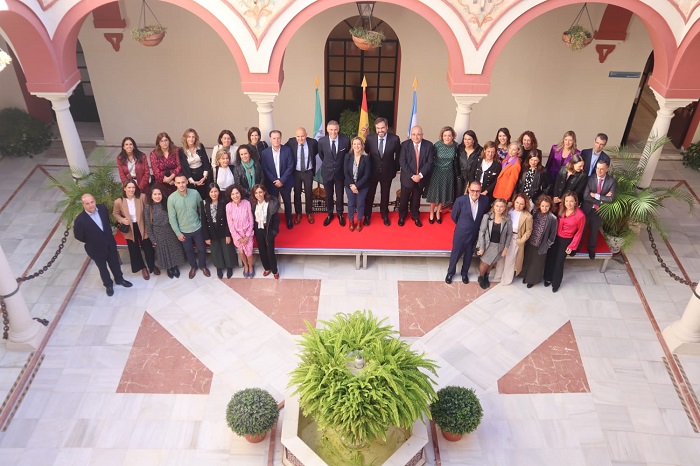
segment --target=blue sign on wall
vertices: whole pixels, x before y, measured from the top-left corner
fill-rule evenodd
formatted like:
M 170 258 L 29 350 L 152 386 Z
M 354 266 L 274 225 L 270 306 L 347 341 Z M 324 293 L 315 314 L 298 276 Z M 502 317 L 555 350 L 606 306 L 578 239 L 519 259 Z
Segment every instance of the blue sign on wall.
M 640 78 L 641 74 L 641 72 L 619 71 L 610 71 L 609 73 L 609 77 L 612 78 Z

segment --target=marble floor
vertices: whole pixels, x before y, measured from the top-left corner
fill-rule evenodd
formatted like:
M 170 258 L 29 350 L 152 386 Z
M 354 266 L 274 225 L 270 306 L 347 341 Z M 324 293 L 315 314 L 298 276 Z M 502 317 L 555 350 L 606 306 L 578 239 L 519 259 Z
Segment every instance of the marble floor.
M 641 237 L 620 261 L 611 261 L 606 273 L 599 273 L 599 261 L 568 260 L 563 284 L 557 295 L 540 285 L 528 290 L 518 279 L 508 287 L 495 283 L 485 292 L 475 283 L 445 285 L 446 259 L 373 257 L 368 270 L 356 270 L 353 258 L 280 256 L 280 281 L 258 274 L 254 280 L 243 279 L 239 268 L 231 279 L 152 276 L 149 282 L 123 268 L 133 288 L 116 287 L 114 297 L 106 297 L 94 264 L 87 261 L 81 245 L 69 236 L 64 252 L 45 274 L 22 285 L 22 293 L 34 316 L 50 319 L 50 336 L 37 354 L 9 351 L 0 343 L 0 398 L 6 400 L 0 411 L 0 465 L 218 465 L 253 466 L 281 465 L 280 429 L 260 444 L 251 444 L 229 432 L 224 416 L 227 402 L 236 390 L 253 386 L 265 388 L 281 403 L 287 392 L 288 374 L 296 363 L 296 344 L 307 320 L 313 326 L 339 312 L 369 309 L 398 329 L 402 337 L 439 364 L 438 386 L 461 385 L 475 389 L 485 409 L 479 430 L 454 444 L 432 434 L 426 452 L 429 465 L 698 465 L 700 454 L 697 393 L 700 389 L 700 356 L 670 355 L 657 332 L 681 316 L 692 292 L 672 279 L 657 264 L 647 238 Z M 0 243 L 16 275 L 29 274 L 51 257 L 64 231 L 54 207 L 61 196 L 47 181 L 66 168 L 64 155 L 56 147 L 33 159 L 0 158 Z M 696 280 L 700 277 L 700 216 L 670 202 L 664 213 L 670 241 L 657 240 L 660 251 L 672 270 Z M 700 195 L 700 173 L 687 170 L 678 161 L 661 161 L 654 184 L 674 184 Z M 87 147 L 91 163 L 116 149 Z M 422 230 L 453 227 L 449 221 L 442 225 L 425 225 Z

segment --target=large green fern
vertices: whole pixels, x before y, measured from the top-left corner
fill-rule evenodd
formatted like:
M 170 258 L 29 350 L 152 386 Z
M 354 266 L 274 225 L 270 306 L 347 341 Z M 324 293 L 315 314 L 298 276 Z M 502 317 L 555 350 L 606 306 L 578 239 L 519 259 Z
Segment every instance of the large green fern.
M 357 311 L 352 314 L 337 314 L 332 320 L 322 322 L 325 328 L 315 329 L 307 322 L 308 333 L 302 335 L 300 364 L 291 374 L 289 386 L 295 386 L 294 394 L 298 394 L 303 414 L 314 418 L 321 428 L 333 428 L 350 443 L 358 445 L 370 442 L 378 437 L 384 439 L 387 430 L 391 425 L 410 430 L 416 420 L 430 415 L 429 404 L 437 398 L 430 374 L 437 375 L 435 362 L 411 350 L 408 344 L 396 338 L 397 332 L 367 311 Z M 353 374 L 349 367 L 358 352 L 365 358 L 365 367 Z

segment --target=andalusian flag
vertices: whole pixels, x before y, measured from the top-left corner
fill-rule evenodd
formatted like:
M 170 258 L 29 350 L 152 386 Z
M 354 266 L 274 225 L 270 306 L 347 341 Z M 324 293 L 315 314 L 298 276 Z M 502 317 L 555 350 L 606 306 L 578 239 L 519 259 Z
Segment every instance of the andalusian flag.
M 413 105 L 409 124 L 408 129 L 408 137 L 410 140 L 410 133 L 412 128 L 417 125 L 417 88 L 418 84 L 416 78 L 414 78 L 413 87 L 414 91 L 413 96 Z
M 317 75 L 315 78 L 315 111 L 313 131 L 313 137 L 317 140 L 324 136 L 325 134 L 323 122 L 319 92 L 319 81 Z
M 363 76 L 362 86 L 363 92 L 362 102 L 360 112 L 358 132 L 358 136 L 362 138 L 364 141 L 369 133 L 369 121 L 367 100 L 366 91 L 367 84 L 366 77 Z

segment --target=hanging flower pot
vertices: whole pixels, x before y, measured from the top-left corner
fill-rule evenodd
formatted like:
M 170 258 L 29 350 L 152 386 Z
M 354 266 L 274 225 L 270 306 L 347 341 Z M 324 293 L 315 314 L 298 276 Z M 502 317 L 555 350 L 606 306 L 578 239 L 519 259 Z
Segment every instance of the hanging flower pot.
M 143 27 L 137 28 L 131 31 L 132 38 L 136 40 L 144 46 L 155 46 L 161 43 L 165 35 L 167 29 L 161 25 L 147 25 Z
M 594 28 L 585 2 L 570 27 L 562 33 L 562 40 L 571 51 L 579 51 L 589 45 L 593 40 L 593 35 Z M 585 10 L 590 26 L 590 30 L 579 24 L 579 22 Z
M 375 49 L 382 46 L 381 45 L 386 36 L 382 32 L 369 30 L 359 27 L 355 27 L 349 31 L 352 37 L 354 44 L 360 49 L 365 51 Z

